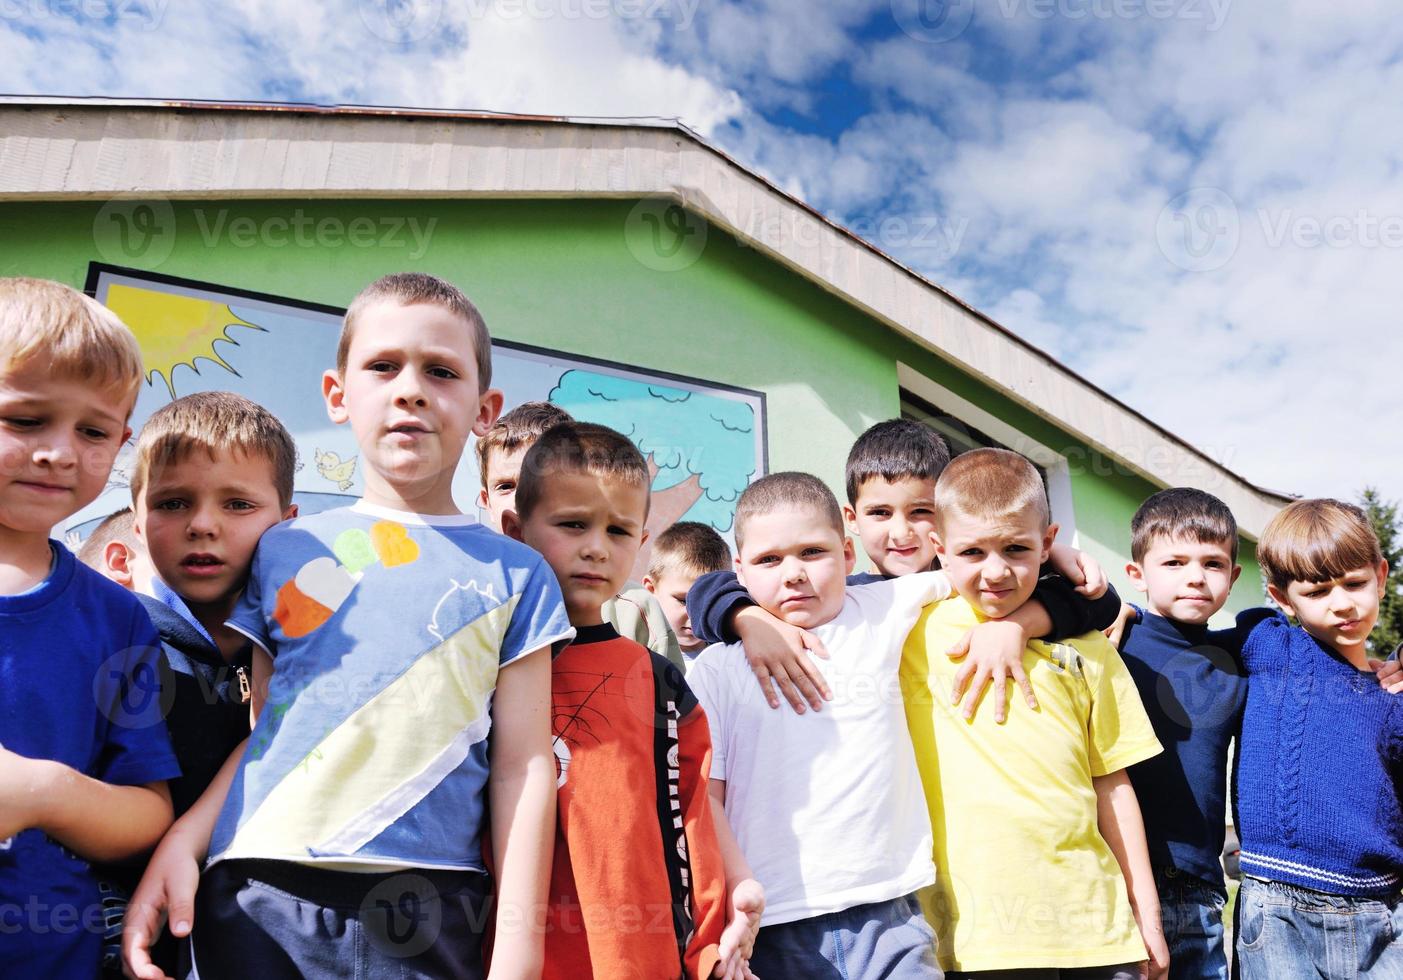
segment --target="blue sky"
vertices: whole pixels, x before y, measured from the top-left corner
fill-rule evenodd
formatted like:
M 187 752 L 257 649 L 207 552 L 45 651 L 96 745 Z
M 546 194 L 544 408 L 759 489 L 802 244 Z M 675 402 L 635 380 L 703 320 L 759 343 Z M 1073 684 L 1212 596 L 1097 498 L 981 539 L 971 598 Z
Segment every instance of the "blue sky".
M 14 93 L 368 103 L 575 115 L 672 117 L 948 289 L 1254 482 L 1289 492 L 1352 497 L 1366 483 L 1403 498 L 1403 400 L 1399 396 L 1403 291 L 1403 20 L 1385 0 L 901 0 L 334 0 L 311 4 L 242 0 L 197 5 L 170 0 L 0 0 L 0 91 Z

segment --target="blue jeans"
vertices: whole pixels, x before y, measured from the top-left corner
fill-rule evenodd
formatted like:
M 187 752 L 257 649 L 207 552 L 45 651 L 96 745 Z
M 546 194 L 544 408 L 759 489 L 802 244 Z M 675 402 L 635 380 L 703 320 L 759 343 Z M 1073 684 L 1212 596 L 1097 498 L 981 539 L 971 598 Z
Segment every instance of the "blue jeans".
M 1285 884 L 1243 876 L 1238 899 L 1239 910 L 1237 948 L 1242 980 L 1294 980 L 1298 978 L 1338 980 L 1403 980 L 1403 904 L 1397 894 L 1378 898 L 1341 897 Z
M 353 977 L 357 980 L 482 980 L 481 938 L 490 915 L 488 876 L 476 873 L 423 870 L 381 874 L 332 871 L 275 861 L 233 860 L 215 864 L 200 878 L 191 943 L 193 952 L 186 980 L 302 980 L 306 978 Z
M 863 905 L 810 918 L 760 928 L 750 962 L 751 971 L 764 980 L 856 980 L 886 978 L 893 980 L 941 980 L 942 975 L 935 956 L 935 932 L 925 920 L 915 893 L 890 901 Z
M 1227 980 L 1229 974 L 1224 942 L 1222 915 L 1226 897 L 1203 880 L 1170 867 L 1156 874 L 1164 933 L 1170 956 L 1169 980 Z

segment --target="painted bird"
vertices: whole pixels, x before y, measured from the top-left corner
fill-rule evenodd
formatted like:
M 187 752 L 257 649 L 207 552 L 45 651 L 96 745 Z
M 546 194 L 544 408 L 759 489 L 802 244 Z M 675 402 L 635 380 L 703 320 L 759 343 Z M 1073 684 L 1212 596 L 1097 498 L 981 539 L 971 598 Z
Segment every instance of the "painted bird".
M 350 489 L 353 482 L 352 478 L 358 457 L 351 457 L 343 462 L 336 452 L 314 450 L 315 461 L 320 475 L 336 484 L 341 491 L 346 491 Z

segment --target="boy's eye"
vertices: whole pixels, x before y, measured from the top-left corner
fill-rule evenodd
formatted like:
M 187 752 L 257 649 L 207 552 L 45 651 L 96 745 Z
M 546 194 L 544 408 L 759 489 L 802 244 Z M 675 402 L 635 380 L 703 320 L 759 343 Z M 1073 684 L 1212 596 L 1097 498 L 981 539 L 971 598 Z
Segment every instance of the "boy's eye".
M 911 512 L 911 516 L 928 517 L 933 516 L 933 509 L 928 507 L 915 507 Z
M 432 376 L 437 378 L 450 380 L 458 377 L 457 373 L 451 369 L 444 367 L 434 367 L 429 369 L 428 373 Z
M 81 430 L 85 436 L 96 441 L 105 441 L 108 437 L 108 433 L 102 429 L 94 427 L 83 427 Z
M 778 557 L 773 555 L 765 555 L 756 559 L 754 563 L 760 565 L 766 565 L 773 564 L 778 562 Z
M 229 502 L 228 506 L 234 510 L 250 510 L 255 509 L 256 505 L 251 502 L 246 500 L 236 499 Z
M 960 557 L 974 558 L 981 557 L 983 553 L 982 549 L 974 548 L 967 548 L 958 553 Z
M 500 482 L 494 486 L 494 492 L 500 494 L 512 493 L 516 490 L 516 486 L 515 482 Z
M 866 512 L 867 516 L 875 518 L 886 518 L 891 516 L 892 511 L 887 508 L 881 508 L 879 507 L 870 509 Z
M 583 521 L 577 520 L 566 520 L 558 522 L 558 526 L 571 529 L 582 529 L 585 525 Z
M 182 509 L 187 505 L 184 500 L 176 498 L 160 501 L 155 504 L 153 510 L 173 511 Z
M 4 420 L 9 425 L 16 428 L 31 428 L 40 425 L 40 420 L 34 418 L 22 417 L 11 417 Z
M 384 373 L 396 370 L 396 365 L 391 362 L 385 361 L 375 361 L 367 365 L 367 370 L 379 373 Z
M 632 532 L 625 528 L 615 525 L 610 525 L 608 528 L 608 533 L 617 536 L 621 536 L 628 537 L 632 536 Z

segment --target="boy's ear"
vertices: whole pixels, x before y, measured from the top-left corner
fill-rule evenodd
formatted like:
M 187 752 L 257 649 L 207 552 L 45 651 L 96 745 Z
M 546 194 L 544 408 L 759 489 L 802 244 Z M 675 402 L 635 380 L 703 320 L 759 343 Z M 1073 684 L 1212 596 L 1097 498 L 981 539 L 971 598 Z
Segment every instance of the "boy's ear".
M 857 516 L 854 507 L 850 505 L 842 505 L 842 511 L 845 523 L 849 532 L 854 534 L 858 532 L 856 521 Z
M 132 588 L 133 578 L 131 563 L 134 555 L 131 549 L 122 542 L 113 540 L 109 542 L 104 549 L 103 554 L 104 565 L 108 570 L 108 577 L 119 584 L 128 589 Z
M 1273 601 L 1289 617 L 1296 618 L 1294 610 L 1286 593 L 1272 584 L 1268 584 L 1267 589 L 1268 594 Z
M 522 524 L 515 510 L 509 509 L 502 512 L 501 517 L 501 533 L 518 541 L 525 543 L 522 534 Z
M 656 584 L 650 576 L 645 575 L 642 580 L 643 587 L 650 593 L 656 593 Z
M 298 505 L 295 503 L 291 503 L 284 512 L 282 516 L 282 520 L 288 520 L 294 518 L 298 515 Z
M 1059 525 L 1055 523 L 1050 523 L 1044 533 L 1041 544 L 1041 559 L 1040 564 L 1048 561 L 1052 547 L 1055 542 L 1058 533 L 1060 529 Z
M 348 420 L 349 416 L 344 404 L 344 386 L 340 375 L 335 369 L 330 369 L 324 372 L 322 380 L 322 392 L 329 418 L 336 424 L 343 424 Z
M 1129 562 L 1125 567 L 1125 572 L 1127 576 L 1136 590 L 1142 593 L 1147 593 L 1148 587 L 1145 580 L 1142 566 L 1138 563 L 1134 562 Z M 1236 577 L 1236 572 L 1240 572 L 1240 567 L 1234 572 L 1234 580 Z
M 845 535 L 843 541 L 843 546 L 845 569 L 845 576 L 851 575 L 854 571 L 856 558 L 855 555 L 855 549 L 851 538 Z
M 1382 594 L 1386 588 L 1389 571 L 1389 566 L 1386 559 L 1380 562 L 1377 571 L 1378 584 Z
M 480 438 L 486 435 L 501 413 L 504 401 L 504 395 L 502 391 L 497 389 L 487 389 L 480 396 L 477 416 L 474 421 L 472 428 L 473 434 Z
M 934 530 L 930 532 L 930 538 L 934 546 L 936 554 L 939 558 L 944 559 L 946 552 L 945 548 L 941 540 L 938 532 Z
M 479 492 L 476 499 L 477 505 L 481 510 L 488 510 L 488 490 L 484 487 Z
M 1234 565 L 1231 574 L 1230 578 L 1229 591 L 1234 586 L 1242 571 L 1242 567 L 1239 565 Z
M 745 568 L 738 550 L 733 559 L 734 565 L 734 570 L 737 576 L 738 581 L 742 586 L 746 586 L 745 577 Z

